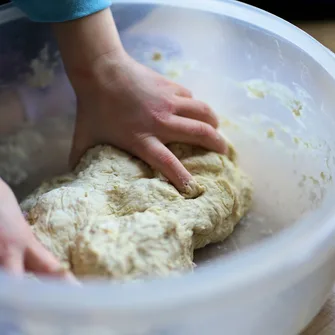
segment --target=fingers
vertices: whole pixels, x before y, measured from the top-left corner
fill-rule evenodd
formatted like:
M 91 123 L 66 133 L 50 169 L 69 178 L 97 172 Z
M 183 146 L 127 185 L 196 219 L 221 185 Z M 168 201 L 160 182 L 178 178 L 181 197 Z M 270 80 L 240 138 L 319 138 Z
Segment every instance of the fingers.
M 39 274 L 51 275 L 57 277 L 65 279 L 71 281 L 75 281 L 75 277 L 67 270 L 63 269 L 59 261 L 46 249 L 42 245 L 39 241 L 33 238 L 26 251 L 25 258 L 25 264 L 26 270 Z
M 187 98 L 191 99 L 193 96 L 192 92 L 185 88 L 181 86 L 177 85 L 175 94 L 179 97 Z
M 166 80 L 165 77 L 163 83 L 171 89 L 170 93 L 171 93 L 177 96 L 187 98 L 192 98 L 193 96 L 192 92 L 186 88 L 180 85 L 175 82 L 168 80 Z
M 19 248 L 16 246 L 14 246 L 5 251 L 1 257 L 1 263 L 6 270 L 14 275 L 22 275 L 24 272 L 24 268 L 23 251 Z
M 228 152 L 228 147 L 223 138 L 213 127 L 208 124 L 204 122 L 199 121 L 177 116 L 174 116 L 169 119 L 167 127 L 166 133 L 162 135 L 164 142 L 168 143 L 173 142 L 179 142 L 194 145 L 200 146 L 206 149 L 220 153 L 227 154 Z
M 149 164 L 152 168 L 157 170 L 161 172 L 180 192 L 184 192 L 192 179 L 191 175 L 182 164 L 167 147 L 163 144 L 156 138 L 152 137 L 148 137 L 141 142 L 135 150 L 135 154 L 140 158 Z
M 28 247 L 26 251 L 25 259 L 26 257 L 25 265 L 27 270 L 37 273 L 44 274 L 53 273 L 58 271 L 60 267 L 59 261 L 47 250 L 42 246 L 40 242 L 33 238 Z
M 213 127 L 217 129 L 219 122 L 215 114 L 209 106 L 203 102 L 191 99 L 185 99 L 181 98 L 177 100 L 177 108 L 176 106 L 177 111 L 176 115 L 200 121 L 207 123 Z

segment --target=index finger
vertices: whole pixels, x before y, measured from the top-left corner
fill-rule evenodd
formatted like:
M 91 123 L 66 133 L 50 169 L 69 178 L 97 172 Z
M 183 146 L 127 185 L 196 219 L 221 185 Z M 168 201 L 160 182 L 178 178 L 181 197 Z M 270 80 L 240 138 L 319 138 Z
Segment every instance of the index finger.
M 187 197 L 191 198 L 195 198 L 202 192 L 195 181 L 194 181 L 192 176 L 173 153 L 162 143 L 156 137 L 149 137 L 144 139 L 137 149 L 135 153 L 138 157 L 142 159 L 155 169 L 162 173 L 177 189 Z

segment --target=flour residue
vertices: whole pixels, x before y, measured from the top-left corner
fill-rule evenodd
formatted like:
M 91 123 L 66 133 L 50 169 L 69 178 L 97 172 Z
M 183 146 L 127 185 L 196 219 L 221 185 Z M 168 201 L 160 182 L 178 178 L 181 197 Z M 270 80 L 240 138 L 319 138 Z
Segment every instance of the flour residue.
M 274 129 L 268 129 L 266 133 L 267 137 L 271 139 L 275 138 L 275 133 Z
M 32 60 L 30 65 L 31 73 L 27 77 L 27 84 L 32 87 L 39 88 L 43 89 L 51 85 L 55 78 L 55 68 L 59 65 L 59 61 L 53 61 L 50 56 L 49 47 L 47 43 L 39 54 L 37 58 Z
M 290 111 L 292 115 L 297 121 L 301 126 L 306 127 L 305 126 L 301 119 L 303 116 L 305 106 L 303 101 L 299 100 L 296 96 L 296 93 L 294 92 L 286 86 L 276 82 L 271 82 L 259 79 L 252 79 L 241 84 L 245 89 L 247 93 L 248 97 L 255 99 L 264 99 L 269 96 L 274 98 L 278 100 L 284 107 Z
M 245 220 L 246 224 L 240 227 L 237 234 L 231 238 L 231 248 L 235 251 L 235 245 L 242 247 L 252 241 L 261 239 L 273 234 L 290 225 L 302 216 L 319 207 L 332 185 L 332 176 L 335 164 L 334 154 L 328 142 L 316 134 L 306 130 L 301 126 L 301 122 L 309 123 L 310 111 L 305 101 L 291 91 L 280 86 L 280 94 L 275 89 L 279 85 L 268 85 L 261 81 L 255 81 L 256 85 L 243 86 L 246 90 L 247 96 L 253 99 L 264 100 L 269 96 L 274 97 L 289 111 L 294 121 L 289 123 L 287 117 L 278 117 L 273 113 L 267 113 L 266 108 L 259 110 L 256 103 L 250 114 L 230 111 L 220 118 L 220 129 L 224 135 L 229 137 L 236 147 L 243 166 L 251 175 L 256 186 L 255 197 L 255 204 L 250 214 Z M 263 106 L 272 106 L 272 101 Z

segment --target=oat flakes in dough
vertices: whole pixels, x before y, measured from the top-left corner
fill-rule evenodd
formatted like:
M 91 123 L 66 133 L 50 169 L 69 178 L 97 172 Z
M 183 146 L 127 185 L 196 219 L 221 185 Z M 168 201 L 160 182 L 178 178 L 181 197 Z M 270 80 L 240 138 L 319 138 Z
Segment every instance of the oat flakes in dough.
M 99 146 L 88 151 L 72 174 L 56 178 L 44 184 L 21 204 L 23 210 L 28 213 L 28 219 L 35 234 L 42 243 L 62 261 L 68 263 L 74 274 L 80 276 L 102 276 L 119 280 L 140 278 L 147 276 L 161 276 L 193 269 L 193 251 L 210 243 L 221 241 L 231 234 L 235 226 L 246 213 L 251 205 L 252 189 L 250 180 L 236 165 L 235 159 L 187 145 L 174 144 L 169 147 L 194 177 L 196 182 L 191 189 L 189 196 L 183 196 L 177 190 L 141 161 L 119 150 L 109 146 Z

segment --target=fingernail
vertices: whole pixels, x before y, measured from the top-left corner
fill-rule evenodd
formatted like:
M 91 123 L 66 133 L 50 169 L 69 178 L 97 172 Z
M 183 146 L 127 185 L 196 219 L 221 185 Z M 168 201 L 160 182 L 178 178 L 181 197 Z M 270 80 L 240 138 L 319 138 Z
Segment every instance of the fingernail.
M 184 183 L 184 190 L 182 194 L 185 198 L 190 199 L 194 199 L 198 197 L 205 191 L 204 187 L 199 184 L 196 180 L 192 178 L 192 179 Z
M 218 140 L 224 142 L 224 145 L 223 154 L 231 158 L 230 156 L 233 155 L 231 156 L 235 157 L 234 152 L 235 154 L 235 151 L 232 145 L 228 139 L 224 136 L 218 132 Z
M 80 282 L 72 273 L 67 271 L 68 272 L 58 273 L 60 276 L 62 278 L 68 282 L 72 285 L 78 286 L 82 286 Z
M 218 132 L 217 133 L 217 141 L 223 143 L 223 148 L 222 153 L 226 155 L 228 155 L 229 151 L 229 145 L 226 139 Z
M 81 284 L 78 280 L 73 274 L 73 273 L 69 271 L 69 266 L 67 263 L 64 263 L 55 271 L 55 275 L 60 277 L 64 279 L 70 283 L 79 286 L 81 286 Z
M 67 273 L 65 277 L 70 283 L 76 286 L 82 286 L 82 285 L 78 279 L 71 273 Z
M 225 145 L 224 154 L 229 157 L 230 155 L 230 150 L 231 152 L 230 148 L 230 145 L 227 143 L 225 143 Z

